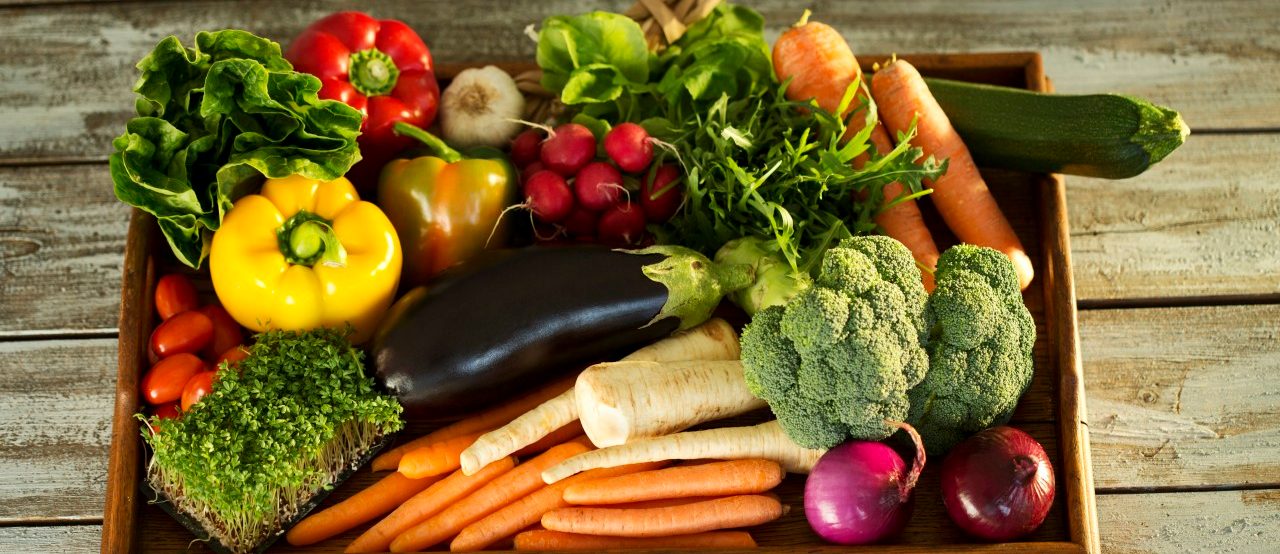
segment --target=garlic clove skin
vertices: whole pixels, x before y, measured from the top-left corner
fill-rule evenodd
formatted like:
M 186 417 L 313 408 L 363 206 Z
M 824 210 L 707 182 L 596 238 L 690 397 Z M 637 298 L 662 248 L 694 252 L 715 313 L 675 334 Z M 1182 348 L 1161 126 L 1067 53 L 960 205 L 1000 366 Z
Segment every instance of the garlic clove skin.
M 454 148 L 466 148 L 479 146 L 504 147 L 523 129 L 523 125 L 517 122 L 523 115 L 525 100 L 512 77 L 502 70 L 492 65 L 481 68 L 472 68 L 461 71 L 441 95 L 439 114 L 443 138 Z

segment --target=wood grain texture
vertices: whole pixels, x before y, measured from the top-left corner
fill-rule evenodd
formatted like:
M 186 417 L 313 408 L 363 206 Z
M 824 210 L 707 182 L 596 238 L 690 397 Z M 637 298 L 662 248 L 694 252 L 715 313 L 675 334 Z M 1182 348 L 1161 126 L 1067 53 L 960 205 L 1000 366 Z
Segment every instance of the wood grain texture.
M 101 531 L 101 525 L 73 525 L 69 526 L 0 527 L 0 549 L 9 553 L 35 553 L 86 554 L 99 552 L 98 537 Z
M 108 430 L 116 371 L 116 340 L 100 340 L 0 342 L 0 443 L 0 525 L 94 521 L 101 518 L 107 470 L 106 458 L 110 443 Z
M 0 167 L 0 336 L 29 335 L 53 331 L 114 330 L 118 314 L 121 259 L 129 209 L 114 198 L 105 164 L 79 165 L 19 167 Z
M 1098 502 L 1100 511 L 1103 548 L 1105 552 L 1119 554 L 1158 552 L 1178 553 L 1193 552 L 1229 552 L 1233 554 L 1274 553 L 1280 543 L 1280 488 L 1267 490 L 1153 494 L 1099 495 Z
M 1140 95 L 1183 111 L 1192 128 L 1280 128 L 1280 48 L 1272 25 L 1280 15 L 1280 2 L 1147 1 L 1118 3 L 1100 0 L 1064 3 L 1047 0 L 1014 3 L 879 0 L 874 2 L 824 2 L 813 5 L 815 17 L 840 29 L 857 52 L 959 52 L 1037 50 L 1044 53 L 1046 69 L 1064 93 L 1111 91 Z M 94 5 L 46 6 L 5 10 L 6 25 L 0 28 L 0 160 L 105 159 L 111 138 L 119 134 L 132 106 L 133 65 L 163 36 L 174 33 L 189 42 L 197 29 L 240 27 L 285 42 L 319 15 L 351 6 L 338 0 L 275 3 L 243 1 L 235 2 L 114 3 L 109 9 Z M 549 15 L 626 7 L 627 1 L 560 0 L 514 4 L 499 0 L 424 3 L 408 0 L 378 3 L 375 15 L 405 20 L 425 37 L 438 62 L 532 58 L 534 47 L 522 28 Z M 770 40 L 799 17 L 800 6 L 788 0 L 764 0 L 751 3 L 766 16 Z
M 1280 411 L 1277 398 L 1280 382 L 1280 305 L 1084 311 L 1080 317 L 1096 484 L 1100 491 L 1119 489 L 1142 490 L 1193 487 L 1250 486 L 1280 487 Z
M 1280 181 L 1280 134 L 1252 134 L 1200 136 L 1192 135 L 1185 145 L 1147 173 L 1123 182 L 1075 177 L 1067 177 L 1077 292 L 1082 301 L 1120 299 L 1280 293 L 1280 188 L 1275 184 Z

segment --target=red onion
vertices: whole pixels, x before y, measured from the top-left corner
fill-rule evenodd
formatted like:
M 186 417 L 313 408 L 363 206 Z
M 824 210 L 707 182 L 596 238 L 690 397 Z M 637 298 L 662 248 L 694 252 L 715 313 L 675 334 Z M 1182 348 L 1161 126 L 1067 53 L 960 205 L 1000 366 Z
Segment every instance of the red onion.
M 950 451 L 942 465 L 942 497 L 949 516 L 963 530 L 977 537 L 992 541 L 1008 541 L 1025 535 L 1035 530 L 1045 518 L 1055 496 L 1055 477 L 1052 466 L 1042 446 L 1026 432 L 1007 426 L 997 426 L 983 431 L 967 439 Z
M 879 442 L 865 441 L 851 441 L 835 447 L 822 456 L 807 478 L 804 494 L 805 515 L 812 529 L 826 541 L 844 545 L 869 544 L 897 534 L 904 528 L 912 513 L 911 493 L 925 464 L 925 451 L 919 436 L 911 426 L 901 422 L 886 422 L 907 431 L 916 447 L 916 456 L 909 472 L 900 456 L 890 447 Z

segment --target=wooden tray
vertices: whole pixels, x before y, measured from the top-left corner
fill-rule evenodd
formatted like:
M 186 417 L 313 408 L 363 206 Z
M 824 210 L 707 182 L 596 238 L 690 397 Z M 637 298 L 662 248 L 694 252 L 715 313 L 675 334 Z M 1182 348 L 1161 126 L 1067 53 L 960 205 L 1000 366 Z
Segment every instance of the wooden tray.
M 1021 544 L 982 544 L 966 536 L 947 518 L 939 496 L 939 461 L 930 459 L 916 493 L 915 513 L 904 533 L 893 543 L 863 549 L 885 552 L 923 552 L 943 549 L 970 552 L 1099 552 L 1099 547 L 1077 331 L 1077 320 L 1064 187 L 1061 176 L 983 169 L 983 174 L 1035 263 L 1036 278 L 1023 297 L 1036 322 L 1035 377 L 1011 421 L 1041 441 L 1055 464 L 1058 487 L 1055 502 L 1044 524 Z M 138 422 L 133 416 L 139 409 L 139 378 L 147 368 L 147 339 L 155 324 L 151 296 L 157 275 L 177 268 L 151 216 L 135 209 L 126 242 L 119 335 L 119 368 L 102 539 L 102 552 L 208 552 L 193 536 L 157 507 L 140 502 L 139 487 L 143 458 Z M 899 56 L 914 63 L 925 75 L 1041 90 L 1049 90 L 1038 53 L 971 54 Z M 823 544 L 809 529 L 802 510 L 803 476 L 789 476 L 777 492 L 793 508 L 784 519 L 751 530 L 764 551 L 838 552 L 852 549 Z M 335 490 L 324 506 L 340 501 L 381 476 L 362 470 L 348 482 Z M 956 242 L 925 201 L 922 206 L 941 248 Z M 306 549 L 315 552 L 340 552 L 364 527 Z M 494 63 L 514 74 L 533 67 L 529 62 Z M 471 64 L 439 67 L 439 77 L 446 80 Z M 415 436 L 428 428 L 412 425 L 406 435 Z M 297 551 L 281 541 L 273 551 Z M 207 275 L 196 282 L 208 293 Z M 862 60 L 880 60 L 884 56 L 865 56 Z

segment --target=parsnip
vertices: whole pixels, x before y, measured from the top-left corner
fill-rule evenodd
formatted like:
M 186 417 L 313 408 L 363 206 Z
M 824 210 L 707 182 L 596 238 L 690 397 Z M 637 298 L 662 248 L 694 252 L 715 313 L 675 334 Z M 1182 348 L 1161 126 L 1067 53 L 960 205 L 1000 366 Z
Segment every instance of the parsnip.
M 509 423 L 482 436 L 461 454 L 461 467 L 465 475 L 471 475 L 493 461 L 501 459 L 526 446 L 535 442 L 553 431 L 573 422 L 578 416 L 574 390 L 570 389 L 521 415 Z M 689 330 L 681 332 L 642 348 L 625 357 L 623 361 L 644 361 L 661 362 L 695 360 L 736 360 L 740 354 L 737 334 L 731 325 L 721 319 L 715 318 Z
M 789 472 L 808 474 L 826 450 L 820 449 L 809 449 L 798 446 L 788 438 L 779 423 L 775 420 L 754 426 L 722 428 L 679 433 L 638 441 L 579 454 L 543 471 L 543 481 L 550 484 L 585 470 L 644 462 L 683 459 L 747 459 L 756 458 L 776 461 Z
M 741 363 L 736 360 L 656 363 L 632 361 L 598 364 L 587 369 L 578 378 L 575 388 L 577 410 L 585 433 L 597 447 L 608 447 L 626 443 L 632 440 L 657 436 L 686 429 L 699 423 L 720 419 L 765 407 L 766 403 L 752 394 L 746 386 Z

